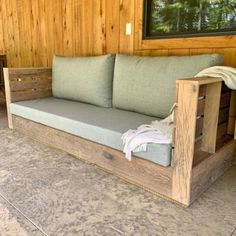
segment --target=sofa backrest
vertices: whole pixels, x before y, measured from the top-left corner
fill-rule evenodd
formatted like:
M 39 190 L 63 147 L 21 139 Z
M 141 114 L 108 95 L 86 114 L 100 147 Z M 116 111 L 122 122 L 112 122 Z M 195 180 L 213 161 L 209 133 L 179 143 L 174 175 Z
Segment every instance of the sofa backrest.
M 212 54 L 210 55 L 186 56 L 154 57 L 148 57 L 117 55 L 116 57 L 113 86 L 113 106 L 120 109 L 138 112 L 144 114 L 161 118 L 167 117 L 173 104 L 175 97 L 176 85 L 175 80 L 182 78 L 187 78 L 192 77 L 205 68 L 223 64 L 223 55 Z
M 93 104 L 98 106 L 107 107 L 112 107 L 112 90 L 113 76 L 115 56 L 111 55 L 103 55 L 105 56 L 87 57 L 65 57 L 55 56 L 53 60 L 52 77 L 52 91 L 54 97 L 83 102 Z

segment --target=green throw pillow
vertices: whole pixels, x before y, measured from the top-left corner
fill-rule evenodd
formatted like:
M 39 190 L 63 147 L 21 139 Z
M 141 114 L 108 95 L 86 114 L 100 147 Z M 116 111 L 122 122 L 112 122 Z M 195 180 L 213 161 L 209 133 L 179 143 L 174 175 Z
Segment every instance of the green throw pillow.
M 53 63 L 52 72 L 52 89 L 54 97 L 77 101 L 88 103 L 103 107 L 112 107 L 112 91 L 113 75 L 115 56 L 111 55 L 103 55 L 105 56 L 87 57 L 68 57 L 54 56 Z
M 212 54 L 210 55 L 184 56 L 156 57 L 149 57 L 133 56 L 117 55 L 116 57 L 114 77 L 113 88 L 113 106 L 121 109 L 138 112 L 144 114 L 161 118 L 168 116 L 170 110 L 173 105 L 175 100 L 176 84 L 176 80 L 182 78 L 187 78 L 192 77 L 202 70 L 209 67 L 223 64 L 223 55 Z

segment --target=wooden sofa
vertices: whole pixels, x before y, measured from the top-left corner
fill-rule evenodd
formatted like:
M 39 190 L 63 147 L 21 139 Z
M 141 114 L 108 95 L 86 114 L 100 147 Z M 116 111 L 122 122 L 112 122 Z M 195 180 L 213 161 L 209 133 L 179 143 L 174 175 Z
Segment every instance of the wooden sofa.
M 182 204 L 188 206 L 221 175 L 228 168 L 235 163 L 235 142 L 232 135 L 227 134 L 228 121 L 231 91 L 225 87 L 220 78 L 193 78 L 177 81 L 176 86 L 177 92 L 175 114 L 175 124 L 172 163 L 170 167 L 164 167 L 146 160 L 135 157 L 129 163 L 124 157 L 124 153 L 106 146 L 95 143 L 87 140 L 41 124 L 11 114 L 10 105 L 13 102 L 48 97 L 52 95 L 52 83 L 51 79 L 52 73 L 52 68 L 5 68 L 4 71 L 9 127 L 19 131 L 39 141 L 67 152 L 90 163 L 95 164 L 103 169 L 147 190 Z

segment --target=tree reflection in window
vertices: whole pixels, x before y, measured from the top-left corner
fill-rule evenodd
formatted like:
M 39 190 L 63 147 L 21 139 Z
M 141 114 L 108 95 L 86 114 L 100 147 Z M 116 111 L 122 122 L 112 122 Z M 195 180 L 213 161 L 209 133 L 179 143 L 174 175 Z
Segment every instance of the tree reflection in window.
M 236 0 L 146 0 L 145 5 L 145 33 L 144 37 L 154 37 L 187 36 L 197 36 L 213 34 L 213 35 L 222 34 L 229 34 L 236 33 Z

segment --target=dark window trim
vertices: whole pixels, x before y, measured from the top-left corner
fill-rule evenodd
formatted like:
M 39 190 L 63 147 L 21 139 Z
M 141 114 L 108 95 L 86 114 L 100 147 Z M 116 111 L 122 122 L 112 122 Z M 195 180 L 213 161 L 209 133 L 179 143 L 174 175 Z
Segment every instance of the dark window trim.
M 142 39 L 145 40 L 165 39 L 183 38 L 202 37 L 220 36 L 235 35 L 236 35 L 236 30 L 234 31 L 229 31 L 227 30 L 219 32 L 215 32 L 199 33 L 192 33 L 176 34 L 176 33 L 165 35 L 159 35 L 161 36 L 155 35 L 151 35 L 149 31 L 150 29 L 150 17 L 148 17 L 151 11 L 151 1 L 153 0 L 144 0 L 143 13 L 143 22 Z

